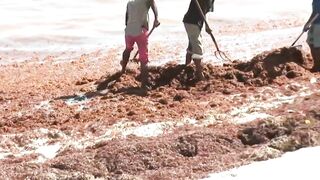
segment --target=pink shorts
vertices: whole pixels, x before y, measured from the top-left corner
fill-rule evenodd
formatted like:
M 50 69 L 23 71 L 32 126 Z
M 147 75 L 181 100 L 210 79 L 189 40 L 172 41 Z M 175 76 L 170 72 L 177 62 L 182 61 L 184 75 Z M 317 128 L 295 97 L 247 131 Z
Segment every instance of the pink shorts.
M 139 58 L 140 62 L 145 64 L 148 63 L 148 31 L 147 29 L 143 29 L 143 33 L 137 36 L 133 36 L 127 35 L 125 36 L 126 50 L 132 51 L 134 46 L 134 43 L 137 43 L 138 48 Z

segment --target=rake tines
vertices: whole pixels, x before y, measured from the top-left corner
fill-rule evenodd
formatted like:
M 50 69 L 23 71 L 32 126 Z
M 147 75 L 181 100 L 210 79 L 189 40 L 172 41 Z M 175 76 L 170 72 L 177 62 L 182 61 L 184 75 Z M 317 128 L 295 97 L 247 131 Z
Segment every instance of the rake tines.
M 226 54 L 225 52 L 218 50 L 220 51 L 215 51 L 214 54 L 217 59 L 227 61 L 232 61 Z
M 208 29 L 208 31 L 207 31 L 209 34 L 212 40 L 213 41 L 216 48 L 216 51 L 214 53 L 215 56 L 219 59 L 231 61 L 230 57 L 229 59 L 228 57 L 224 52 L 220 51 L 217 43 L 210 27 L 203 12 L 199 3 L 198 0 L 194 0 L 199 11 L 205 24 Z

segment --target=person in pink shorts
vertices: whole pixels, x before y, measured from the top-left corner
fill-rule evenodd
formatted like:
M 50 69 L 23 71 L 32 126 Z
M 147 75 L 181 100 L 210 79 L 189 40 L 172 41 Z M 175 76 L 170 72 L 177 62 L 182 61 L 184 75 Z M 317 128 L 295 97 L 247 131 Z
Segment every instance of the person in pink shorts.
M 124 73 L 126 69 L 127 64 L 129 60 L 131 51 L 132 51 L 135 43 L 137 44 L 138 48 L 139 58 L 141 69 L 141 83 L 142 87 L 146 86 L 148 82 L 148 69 L 147 65 L 149 60 L 148 57 L 148 40 L 149 20 L 148 13 L 150 6 L 153 11 L 154 15 L 154 21 L 153 26 L 155 27 L 159 26 L 158 16 L 158 12 L 155 0 L 129 0 L 127 4 L 125 23 L 126 24 L 125 33 L 125 39 L 126 47 L 122 55 L 122 59 L 120 63 L 122 67 L 122 72 Z

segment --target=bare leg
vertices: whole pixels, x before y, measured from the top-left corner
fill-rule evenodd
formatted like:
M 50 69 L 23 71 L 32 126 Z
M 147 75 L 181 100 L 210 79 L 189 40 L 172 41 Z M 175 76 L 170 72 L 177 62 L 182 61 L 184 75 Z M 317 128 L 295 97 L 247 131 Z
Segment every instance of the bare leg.
M 187 65 L 191 63 L 192 59 L 192 54 L 188 52 L 187 51 L 186 56 L 185 65 Z
M 320 48 L 317 48 L 312 45 L 308 45 L 310 46 L 311 53 L 314 61 L 314 64 L 311 70 L 311 71 L 315 72 L 319 72 L 320 70 Z
M 200 81 L 204 79 L 203 71 L 203 67 L 201 63 L 201 59 L 194 59 L 195 67 L 196 65 L 196 69 L 195 76 L 196 74 L 196 79 Z
M 121 64 L 122 68 L 121 72 L 124 73 L 126 69 L 127 64 L 129 60 L 131 51 L 126 49 L 126 50 L 123 51 L 122 57 L 122 61 L 120 61 L 120 66 Z
M 141 75 L 140 73 L 141 77 L 141 87 L 143 88 L 147 88 L 148 83 L 149 84 L 148 80 L 148 76 L 149 76 L 147 63 L 145 63 L 141 62 L 140 65 L 141 71 Z

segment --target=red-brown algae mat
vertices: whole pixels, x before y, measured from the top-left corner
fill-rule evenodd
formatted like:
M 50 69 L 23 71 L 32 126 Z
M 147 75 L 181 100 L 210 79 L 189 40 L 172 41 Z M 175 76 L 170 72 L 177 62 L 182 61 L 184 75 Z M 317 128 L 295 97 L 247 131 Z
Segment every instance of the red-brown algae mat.
M 195 78 L 193 65 L 186 66 L 172 62 L 162 66 L 150 67 L 150 90 L 140 89 L 139 70 L 133 63 L 124 75 L 114 70 L 118 65 L 113 55 L 101 57 L 100 61 L 92 61 L 93 55 L 83 56 L 77 60 L 60 63 L 49 61 L 39 64 L 25 62 L 0 67 L 1 80 L 0 85 L 0 175 L 13 179 L 148 179 L 193 179 L 205 177 L 211 172 L 218 172 L 253 162 L 278 157 L 284 153 L 306 147 L 319 145 L 320 105 L 319 74 L 309 72 L 313 60 L 301 50 L 294 48 L 281 48 L 259 54 L 247 62 L 236 61 L 222 65 L 204 64 L 204 80 L 199 82 Z

